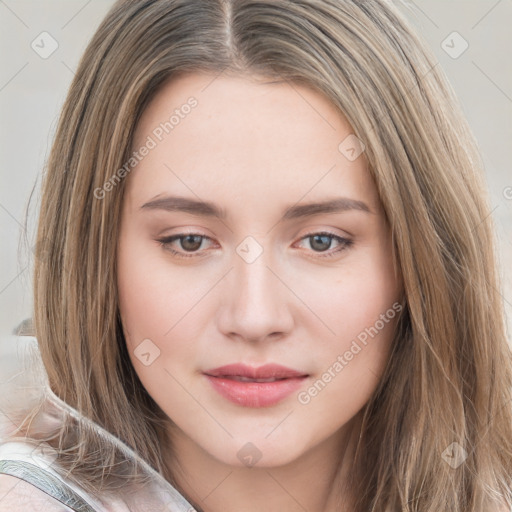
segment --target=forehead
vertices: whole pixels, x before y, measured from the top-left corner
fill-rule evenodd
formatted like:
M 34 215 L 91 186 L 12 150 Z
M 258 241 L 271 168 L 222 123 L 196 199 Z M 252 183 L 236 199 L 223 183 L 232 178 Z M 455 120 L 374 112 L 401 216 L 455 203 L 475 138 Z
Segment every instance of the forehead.
M 143 143 L 143 137 L 156 129 L 159 124 L 170 120 L 174 112 L 179 118 L 172 121 L 172 132 L 163 134 L 163 138 L 180 139 L 180 132 L 185 135 L 187 125 L 193 125 L 198 142 L 196 146 L 210 142 L 212 146 L 220 138 L 231 137 L 233 147 L 241 145 L 247 148 L 263 143 L 267 153 L 270 149 L 269 144 L 274 141 L 273 146 L 280 146 L 285 142 L 291 143 L 293 139 L 298 143 L 304 140 L 309 141 L 309 148 L 315 148 L 315 141 L 321 134 L 335 141 L 345 133 L 351 133 L 351 127 L 343 115 L 325 96 L 305 85 L 253 76 L 217 76 L 204 73 L 188 73 L 169 80 L 157 93 L 143 114 L 136 131 L 136 143 Z M 198 105 L 189 109 L 186 104 L 194 100 Z M 215 127 L 223 131 L 214 131 Z M 224 148 L 217 148 L 218 153 Z
M 157 93 L 144 112 L 137 126 L 133 147 L 134 152 L 145 145 L 152 147 L 130 175 L 129 193 L 145 199 L 167 192 L 185 193 L 214 199 L 215 194 L 237 193 L 233 200 L 256 196 L 268 200 L 285 196 L 287 200 L 298 200 L 307 193 L 310 200 L 324 198 L 326 194 L 362 196 L 370 203 L 379 202 L 368 171 L 364 152 L 356 159 L 348 159 L 343 146 L 354 137 L 351 126 L 341 112 L 324 96 L 310 87 L 288 82 L 276 82 L 264 77 L 219 76 L 203 73 L 189 73 L 170 80 Z

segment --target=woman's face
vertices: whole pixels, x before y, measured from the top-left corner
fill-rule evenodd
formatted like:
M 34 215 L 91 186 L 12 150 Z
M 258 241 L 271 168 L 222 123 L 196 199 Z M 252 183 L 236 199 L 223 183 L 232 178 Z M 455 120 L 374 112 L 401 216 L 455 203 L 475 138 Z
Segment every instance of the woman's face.
M 393 329 L 399 309 L 400 281 L 393 269 L 390 232 L 360 145 L 344 117 L 320 94 L 304 86 L 194 73 L 183 75 L 166 84 L 144 112 L 136 130 L 133 159 L 127 179 L 118 247 L 118 284 L 122 322 L 131 361 L 144 387 L 178 428 L 172 431 L 175 443 L 182 441 L 225 464 L 271 466 L 286 464 L 327 441 L 334 440 L 365 405 L 378 384 L 390 350 Z

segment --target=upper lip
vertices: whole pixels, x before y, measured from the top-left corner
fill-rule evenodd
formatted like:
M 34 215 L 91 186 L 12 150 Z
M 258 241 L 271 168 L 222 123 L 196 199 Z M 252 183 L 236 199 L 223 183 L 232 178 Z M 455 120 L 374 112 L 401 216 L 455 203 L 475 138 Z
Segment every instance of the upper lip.
M 257 379 L 266 379 L 270 378 L 281 379 L 307 376 L 307 374 L 278 364 L 267 364 L 258 367 L 254 367 L 238 363 L 230 364 L 203 372 L 207 375 L 217 377 L 231 377 L 236 376 Z

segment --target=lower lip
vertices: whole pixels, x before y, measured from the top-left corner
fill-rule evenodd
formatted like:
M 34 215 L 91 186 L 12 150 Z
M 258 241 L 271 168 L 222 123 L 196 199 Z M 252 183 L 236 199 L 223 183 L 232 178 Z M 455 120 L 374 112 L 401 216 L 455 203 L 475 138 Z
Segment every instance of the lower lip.
M 300 388 L 304 381 L 307 377 L 288 378 L 271 382 L 243 382 L 231 379 L 206 375 L 207 378 L 215 390 L 225 398 L 238 405 L 246 407 L 267 407 L 276 404 Z

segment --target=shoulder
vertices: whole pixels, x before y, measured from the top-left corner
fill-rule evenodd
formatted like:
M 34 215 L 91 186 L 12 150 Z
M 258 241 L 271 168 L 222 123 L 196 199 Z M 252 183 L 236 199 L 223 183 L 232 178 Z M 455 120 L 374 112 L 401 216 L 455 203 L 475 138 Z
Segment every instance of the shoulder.
M 70 508 L 64 505 L 37 488 L 26 482 L 13 476 L 7 475 L 0 475 L 0 512 L 25 512 L 28 510 L 34 511 L 57 512 L 74 512 Z
M 63 478 L 56 470 L 54 466 L 55 460 L 49 446 L 44 443 L 35 444 L 31 442 L 19 440 L 13 440 L 8 442 L 0 444 L 0 512 L 15 512 L 23 510 L 37 510 L 54 512 L 73 511 L 76 505 L 84 512 L 93 512 L 102 510 L 94 500 L 75 485 Z
M 17 439 L 0 444 L 0 512 L 40 511 L 63 512 L 78 510 L 82 512 L 129 512 L 122 498 L 99 496 L 86 491 L 83 487 L 63 476 L 53 449 L 44 443 L 35 444 Z

